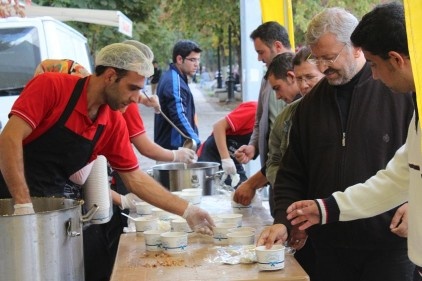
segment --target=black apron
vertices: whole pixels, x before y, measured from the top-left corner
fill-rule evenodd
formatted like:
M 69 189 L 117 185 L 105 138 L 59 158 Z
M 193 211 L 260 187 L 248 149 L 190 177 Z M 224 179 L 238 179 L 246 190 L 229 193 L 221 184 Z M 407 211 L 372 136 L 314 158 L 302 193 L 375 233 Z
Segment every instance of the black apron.
M 50 197 L 48 196 L 65 197 L 78 200 L 80 197 L 78 186 L 73 184 L 69 181 L 69 177 L 74 173 L 84 167 L 88 162 L 94 147 L 104 129 L 103 125 L 98 126 L 96 133 L 92 141 L 73 132 L 64 126 L 73 110 L 82 92 L 86 78 L 79 80 L 76 85 L 69 101 L 63 113 L 57 122 L 40 137 L 23 147 L 25 173 L 25 177 L 30 191 L 30 196 Z M 11 198 L 2 176 L 0 182 L 0 198 Z

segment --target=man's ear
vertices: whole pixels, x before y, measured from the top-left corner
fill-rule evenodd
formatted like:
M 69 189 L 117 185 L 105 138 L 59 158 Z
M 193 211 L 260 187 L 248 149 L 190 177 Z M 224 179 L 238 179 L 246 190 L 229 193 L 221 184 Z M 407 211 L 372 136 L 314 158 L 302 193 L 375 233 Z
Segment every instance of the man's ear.
M 114 82 L 116 80 L 117 74 L 116 76 L 116 72 L 112 67 L 108 67 L 105 71 L 104 73 L 104 77 L 106 82 Z
M 405 65 L 405 61 L 403 55 L 399 53 L 394 51 L 389 51 L 391 52 L 388 52 L 390 62 L 394 67 L 399 68 L 403 68 Z
M 293 71 L 287 71 L 287 73 L 286 77 L 289 82 L 292 83 L 295 81 L 295 75 Z
M 279 41 L 275 41 L 273 44 L 274 47 L 277 54 L 281 53 L 286 51 L 287 49 L 283 44 L 283 43 Z
M 176 58 L 177 65 L 178 64 L 182 64 L 184 59 L 183 58 L 181 55 L 177 55 Z

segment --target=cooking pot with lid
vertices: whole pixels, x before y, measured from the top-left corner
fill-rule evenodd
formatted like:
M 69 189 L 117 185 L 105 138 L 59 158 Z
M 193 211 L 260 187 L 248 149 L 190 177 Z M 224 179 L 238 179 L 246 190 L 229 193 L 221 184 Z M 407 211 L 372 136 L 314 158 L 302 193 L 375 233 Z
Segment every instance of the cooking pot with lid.
M 175 163 L 169 163 L 156 165 L 152 169 L 152 176 L 165 187 L 171 191 L 179 191 L 188 188 L 196 187 L 204 189 L 202 195 L 212 195 L 217 194 L 216 181 L 220 179 L 221 175 L 219 171 L 219 163 L 215 162 L 198 162 L 193 164 Z
M 25 215 L 14 215 L 13 199 L 0 199 L 0 248 L 2 253 L 0 257 L 0 280 L 17 281 L 27 280 L 36 281 L 77 280 L 84 280 L 84 268 L 82 230 L 82 224 L 89 221 L 98 209 L 95 205 L 84 217 L 81 213 L 81 207 L 82 201 L 60 198 L 31 198 L 36 213 Z

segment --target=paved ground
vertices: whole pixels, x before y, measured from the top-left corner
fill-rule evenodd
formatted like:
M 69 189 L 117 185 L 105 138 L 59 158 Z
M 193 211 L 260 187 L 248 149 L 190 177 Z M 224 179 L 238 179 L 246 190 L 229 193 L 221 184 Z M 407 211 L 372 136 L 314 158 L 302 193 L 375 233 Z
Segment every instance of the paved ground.
M 226 104 L 225 102 L 219 102 L 218 98 L 214 96 L 214 92 L 210 90 L 201 90 L 199 84 L 190 83 L 190 87 L 195 100 L 196 111 L 198 116 L 199 128 L 199 136 L 202 142 L 208 137 L 212 130 L 212 127 L 215 122 L 226 115 L 240 103 L 239 101 L 231 102 Z M 154 110 L 150 108 L 140 105 L 140 111 L 149 137 L 152 141 L 154 138 Z M 150 168 L 155 165 L 155 161 L 143 156 L 137 153 L 141 167 L 144 170 L 152 169 Z

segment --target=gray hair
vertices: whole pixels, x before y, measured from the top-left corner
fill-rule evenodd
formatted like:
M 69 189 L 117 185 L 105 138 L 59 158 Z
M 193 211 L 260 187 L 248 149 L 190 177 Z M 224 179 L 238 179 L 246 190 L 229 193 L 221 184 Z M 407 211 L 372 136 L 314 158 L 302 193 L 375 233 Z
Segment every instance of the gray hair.
M 308 26 L 306 34 L 306 43 L 309 45 L 313 45 L 319 40 L 321 36 L 327 33 L 331 33 L 335 35 L 338 41 L 342 42 L 348 45 L 351 45 L 350 37 L 355 28 L 358 24 L 358 21 L 356 17 L 342 8 L 335 7 L 333 8 L 329 8 L 324 10 L 315 16 L 311 21 Z

